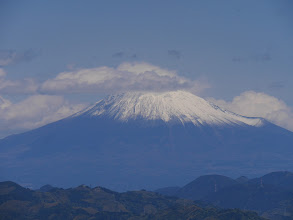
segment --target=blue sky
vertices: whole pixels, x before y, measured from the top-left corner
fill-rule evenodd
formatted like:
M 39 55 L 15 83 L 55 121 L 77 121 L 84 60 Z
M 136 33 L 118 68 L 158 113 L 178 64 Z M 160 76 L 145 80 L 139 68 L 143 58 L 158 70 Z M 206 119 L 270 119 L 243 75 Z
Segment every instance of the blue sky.
M 288 129 L 293 130 L 293 71 L 293 1 L 278 0 L 272 1 L 122 1 L 10 1 L 0 0 L 0 77 L 0 92 L 2 109 L 0 113 L 0 120 L 3 124 L 0 136 L 39 126 L 67 115 L 103 97 L 108 93 L 140 88 L 145 80 L 134 79 L 131 71 L 124 68 L 121 73 L 121 65 L 126 64 L 133 65 L 145 63 L 138 68 L 146 68 L 155 74 L 156 89 L 163 84 L 166 88 L 171 84 L 170 89 L 181 89 L 185 86 L 201 96 L 211 100 L 243 115 L 264 117 Z M 84 71 L 91 72 L 86 80 L 91 80 L 101 73 L 101 66 L 110 77 L 111 84 L 87 84 L 74 81 L 70 86 L 64 86 L 64 80 L 60 83 L 60 72 L 71 72 L 70 79 L 76 78 L 77 72 L 84 77 Z M 164 83 L 161 70 L 168 70 L 176 74 L 167 75 L 173 79 Z M 123 87 L 117 79 L 117 74 L 123 78 Z M 124 83 L 127 79 L 133 79 L 133 84 Z M 100 87 L 90 91 L 83 87 Z M 49 81 L 50 88 L 42 86 Z M 180 80 L 187 83 L 177 85 Z M 3 130 L 9 126 L 7 134 Z M 127 78 L 123 75 L 127 71 Z

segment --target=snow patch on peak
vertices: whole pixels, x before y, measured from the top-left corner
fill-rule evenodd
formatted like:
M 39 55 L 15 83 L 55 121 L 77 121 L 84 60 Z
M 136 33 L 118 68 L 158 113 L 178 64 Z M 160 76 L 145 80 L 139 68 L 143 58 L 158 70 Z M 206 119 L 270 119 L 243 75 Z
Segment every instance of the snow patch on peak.
M 172 121 L 174 120 L 179 121 L 183 124 L 191 121 L 195 126 L 206 125 L 242 125 L 244 124 L 258 127 L 263 125 L 264 120 L 260 118 L 244 117 L 223 109 L 197 96 L 185 91 L 173 91 L 171 92 L 166 92 L 160 93 L 152 92 L 142 93 L 144 92 L 127 93 L 110 96 L 98 102 L 94 105 L 74 115 L 74 117 L 81 116 L 89 116 L 93 117 L 98 116 L 104 116 L 111 117 L 117 120 L 124 121 L 135 119 L 158 120 L 162 120 L 166 122 Z

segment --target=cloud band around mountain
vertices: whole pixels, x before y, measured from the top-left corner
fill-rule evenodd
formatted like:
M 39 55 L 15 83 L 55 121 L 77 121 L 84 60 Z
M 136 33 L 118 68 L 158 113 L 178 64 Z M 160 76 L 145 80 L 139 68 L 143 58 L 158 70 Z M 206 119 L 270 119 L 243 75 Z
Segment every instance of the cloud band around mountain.
M 205 89 L 209 87 L 207 83 L 196 80 L 190 80 L 179 75 L 175 72 L 146 63 L 141 62 L 139 63 L 123 63 L 116 68 L 108 67 L 107 66 L 88 69 L 79 69 L 66 72 L 60 73 L 53 79 L 49 79 L 42 83 L 37 83 L 34 79 L 14 80 L 9 80 L 5 71 L 0 68 L 0 94 L 5 95 L 26 94 L 31 95 L 20 101 L 14 102 L 0 97 L 0 136 L 3 136 L 6 131 L 16 132 L 34 128 L 60 119 L 68 116 L 80 110 L 87 105 L 83 104 L 72 104 L 62 96 L 66 94 L 77 93 L 108 94 L 131 91 L 159 91 L 186 90 L 196 94 L 200 94 Z M 262 117 L 276 124 L 289 130 L 293 131 L 293 111 L 285 102 L 267 94 L 251 91 L 247 91 L 229 101 L 209 99 L 214 103 L 228 110 L 245 116 L 258 117 Z

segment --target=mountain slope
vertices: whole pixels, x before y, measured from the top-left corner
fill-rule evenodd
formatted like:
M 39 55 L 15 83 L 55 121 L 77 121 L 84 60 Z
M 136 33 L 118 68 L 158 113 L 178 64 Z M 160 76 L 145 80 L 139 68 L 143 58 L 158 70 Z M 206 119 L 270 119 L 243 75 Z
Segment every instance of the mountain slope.
M 199 199 L 222 208 L 236 208 L 246 210 L 251 210 L 256 211 L 259 215 L 272 220 L 285 220 L 293 218 L 293 201 L 292 178 L 293 173 L 287 171 L 283 172 L 279 171 L 280 172 L 272 172 L 261 177 L 249 180 L 245 177 L 245 181 L 238 182 L 224 176 L 214 175 L 208 175 L 199 177 L 181 188 L 177 188 L 169 187 L 157 190 L 155 191 L 163 195 L 167 195 L 176 196 L 180 198 L 187 198 L 195 200 Z
M 0 141 L 0 180 L 12 180 L 24 183 L 32 183 L 36 188 L 48 183 L 65 187 L 80 184 L 80 179 L 87 184 L 99 184 L 117 190 L 124 190 L 145 188 L 150 189 L 159 188 L 167 185 L 171 182 L 176 185 L 181 185 L 202 174 L 219 173 L 230 176 L 239 176 L 239 174 L 263 173 L 269 170 L 293 170 L 292 155 L 293 133 L 259 118 L 246 118 L 224 110 L 200 98 L 188 93 L 179 91 L 167 93 L 126 94 L 113 96 L 101 101 L 85 110 L 72 116 L 25 133 L 10 136 Z
M 195 200 L 199 200 L 212 193 L 214 193 L 222 189 L 223 188 L 231 186 L 236 184 L 238 183 L 234 180 L 228 177 L 219 175 L 204 175 L 206 176 L 202 176 L 191 182 L 186 185 L 179 190 L 177 191 L 176 195 L 180 195 L 180 197 Z
M 287 189 L 293 191 L 293 174 L 292 172 L 284 171 L 276 171 L 278 172 L 273 172 L 265 175 L 260 178 L 256 178 L 249 181 L 250 183 L 254 183 L 256 184 L 262 182 L 263 185 L 273 185 L 278 187 L 281 188 Z

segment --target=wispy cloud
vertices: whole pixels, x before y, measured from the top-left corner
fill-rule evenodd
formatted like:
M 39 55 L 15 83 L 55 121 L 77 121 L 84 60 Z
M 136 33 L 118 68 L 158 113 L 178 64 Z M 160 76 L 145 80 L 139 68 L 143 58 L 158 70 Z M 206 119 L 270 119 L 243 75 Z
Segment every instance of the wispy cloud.
M 279 90 L 285 87 L 285 83 L 282 81 L 276 81 L 271 83 L 268 85 L 268 88 L 271 90 Z
M 113 58 L 117 58 L 121 59 L 122 58 L 131 59 L 135 59 L 139 56 L 135 53 L 131 53 L 133 54 L 121 51 L 118 52 L 113 54 L 112 55 Z
M 181 52 L 177 50 L 168 50 L 168 55 L 173 58 L 178 59 L 182 58 L 181 57 Z
M 261 53 L 252 55 L 244 56 L 234 56 L 232 59 L 233 62 L 267 62 L 272 60 L 272 57 L 270 53 L 268 52 L 264 52 L 266 53 Z
M 35 93 L 38 89 L 39 86 L 37 82 L 33 79 L 29 79 L 29 78 L 21 80 L 10 80 L 6 78 L 6 74 L 7 75 L 4 69 L 0 68 L 0 94 L 30 94 Z
M 246 91 L 238 96 L 234 97 L 232 101 L 228 102 L 223 100 L 218 100 L 210 98 L 209 100 L 214 103 L 224 108 L 234 112 L 245 116 L 258 117 L 262 117 L 276 124 L 289 130 L 293 131 L 293 110 L 283 101 L 267 94 L 253 91 Z
M 195 80 L 190 80 L 179 75 L 174 71 L 167 70 L 147 63 L 139 62 L 133 63 L 123 63 L 116 68 L 106 67 L 107 66 L 89 69 L 81 69 L 74 71 L 59 73 L 54 79 L 50 79 L 43 83 L 40 89 L 41 92 L 54 94 L 63 93 L 96 93 L 100 92 L 105 93 L 114 93 L 128 91 L 163 91 L 183 89 L 188 90 L 194 93 L 198 94 L 210 86 L 206 83 Z
M 1 94 L 31 94 L 36 93 L 37 90 L 39 86 L 37 82 L 33 79 L 14 80 L 10 80 L 0 79 L 0 90 Z
M 2 67 L 15 64 L 22 62 L 28 62 L 32 60 L 36 57 L 40 55 L 41 52 L 36 50 L 30 49 L 24 51 L 18 52 L 15 50 L 10 50 L 12 49 L 6 50 L 0 49 L 0 68 L 2 65 Z
M 0 79 L 5 77 L 6 75 L 6 73 L 4 69 L 0 68 Z
M 118 53 L 114 53 L 112 56 L 112 57 L 117 58 L 121 58 L 126 54 L 123 52 L 116 52 Z

